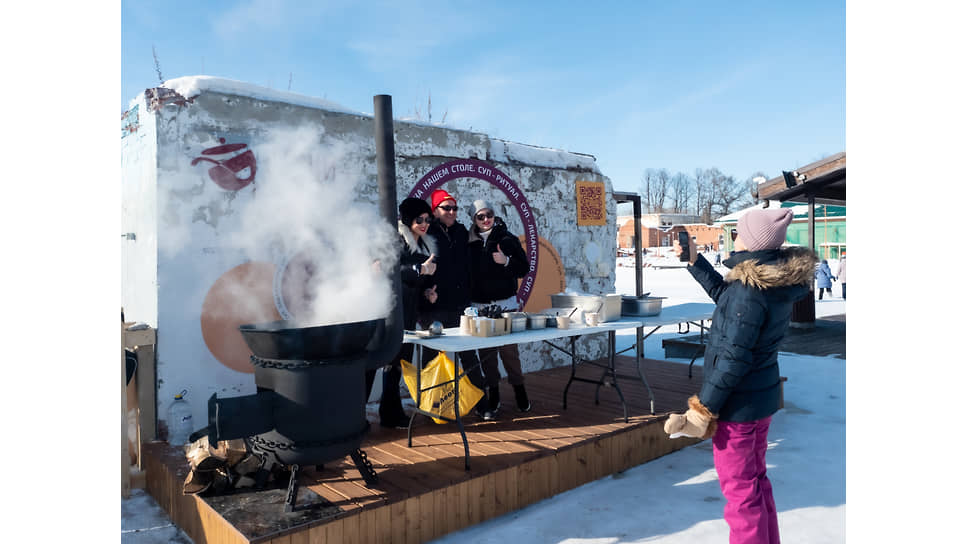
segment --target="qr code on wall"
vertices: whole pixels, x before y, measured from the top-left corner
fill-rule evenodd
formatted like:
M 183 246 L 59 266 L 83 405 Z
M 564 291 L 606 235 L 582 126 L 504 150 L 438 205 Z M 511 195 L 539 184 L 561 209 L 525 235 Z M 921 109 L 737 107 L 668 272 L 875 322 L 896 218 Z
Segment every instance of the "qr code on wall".
M 576 184 L 578 223 L 580 225 L 605 225 L 606 221 L 605 192 L 604 184 L 599 182 L 592 182 L 578 181 Z

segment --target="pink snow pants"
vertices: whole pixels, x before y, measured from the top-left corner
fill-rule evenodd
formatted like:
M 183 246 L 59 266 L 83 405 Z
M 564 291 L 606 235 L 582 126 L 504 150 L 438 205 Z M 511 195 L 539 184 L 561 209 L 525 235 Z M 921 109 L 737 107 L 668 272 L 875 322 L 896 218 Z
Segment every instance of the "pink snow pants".
M 766 474 L 765 456 L 767 448 L 767 437 L 771 416 L 756 421 L 748 422 L 719 422 L 713 441 L 714 464 L 720 481 L 720 487 L 727 502 L 724 508 L 724 517 L 730 529 L 729 544 L 776 544 L 780 543 L 776 509 L 772 492 L 772 486 Z

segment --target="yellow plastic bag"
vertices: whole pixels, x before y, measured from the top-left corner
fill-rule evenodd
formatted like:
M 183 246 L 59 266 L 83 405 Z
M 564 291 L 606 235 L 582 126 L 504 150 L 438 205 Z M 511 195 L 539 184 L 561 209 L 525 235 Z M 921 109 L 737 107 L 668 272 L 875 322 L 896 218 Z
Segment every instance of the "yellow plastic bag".
M 448 358 L 444 352 L 440 353 L 426 365 L 420 373 L 421 386 L 424 390 L 420 397 L 419 409 L 453 419 L 454 415 L 454 391 L 453 382 L 455 375 L 455 363 Z M 460 416 L 465 416 L 477 403 L 484 395 L 483 391 L 472 384 L 465 374 L 459 381 L 460 398 L 459 402 Z M 402 374 L 412 399 L 417 400 L 417 368 L 406 360 L 401 360 Z M 438 424 L 446 423 L 446 421 L 436 418 L 431 418 Z M 428 390 L 431 387 L 440 384 L 445 384 Z

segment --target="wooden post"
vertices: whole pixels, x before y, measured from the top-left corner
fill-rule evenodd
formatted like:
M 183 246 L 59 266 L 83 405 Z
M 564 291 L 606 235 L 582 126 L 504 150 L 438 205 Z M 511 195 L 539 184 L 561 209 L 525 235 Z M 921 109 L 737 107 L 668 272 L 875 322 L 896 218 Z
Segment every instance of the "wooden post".
M 147 441 L 155 440 L 157 419 L 156 398 L 155 354 L 156 332 L 153 328 L 143 328 L 136 330 L 126 329 L 133 323 L 122 323 L 122 381 L 126 379 L 126 365 L 124 348 L 133 349 L 138 360 L 136 372 L 132 380 L 134 394 L 131 403 L 136 404 L 137 418 L 136 431 L 133 443 L 136 450 L 136 469 L 130 466 L 130 458 L 124 459 L 124 465 L 127 471 L 128 483 L 129 488 L 143 486 L 144 476 L 142 445 Z M 130 407 L 125 396 L 123 407 L 123 427 L 124 455 L 130 455 L 128 443 L 127 411 Z
M 137 346 L 135 351 L 138 359 L 138 366 L 136 374 L 139 412 L 139 468 L 141 465 L 140 444 L 157 439 L 157 393 L 155 367 L 155 344 L 153 339 L 151 344 Z

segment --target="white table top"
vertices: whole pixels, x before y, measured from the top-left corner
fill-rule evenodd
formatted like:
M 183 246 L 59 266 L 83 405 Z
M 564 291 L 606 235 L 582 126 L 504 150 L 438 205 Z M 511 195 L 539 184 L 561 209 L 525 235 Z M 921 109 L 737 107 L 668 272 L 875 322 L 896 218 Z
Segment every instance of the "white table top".
M 664 308 L 659 315 L 647 317 L 635 317 L 623 316 L 620 320 L 601 323 L 594 327 L 572 324 L 568 329 L 550 328 L 534 329 L 497 336 L 487 337 L 477 337 L 461 333 L 459 327 L 444 329 L 441 336 L 427 338 L 405 333 L 402 342 L 419 345 L 440 351 L 455 352 L 507 345 L 533 342 L 640 327 L 651 327 L 706 320 L 711 318 L 715 305 L 702 303 L 688 303 Z
M 647 317 L 633 317 L 623 316 L 622 320 L 629 319 L 641 320 L 643 327 L 651 327 L 669 325 L 686 322 L 693 322 L 711 319 L 716 305 L 712 303 L 685 303 L 662 308 L 659 315 Z

